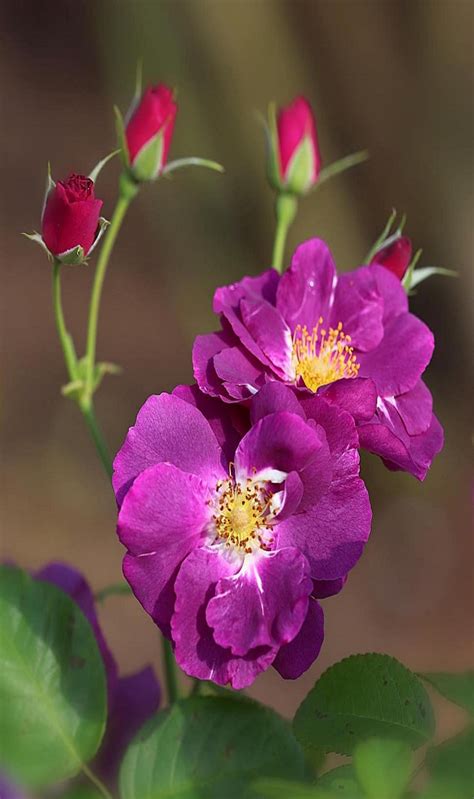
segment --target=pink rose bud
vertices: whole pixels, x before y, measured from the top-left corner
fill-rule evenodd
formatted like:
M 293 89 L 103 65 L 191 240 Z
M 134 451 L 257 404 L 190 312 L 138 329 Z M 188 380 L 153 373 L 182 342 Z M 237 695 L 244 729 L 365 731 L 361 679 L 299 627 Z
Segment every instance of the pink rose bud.
M 380 250 L 372 257 L 371 264 L 380 264 L 390 271 L 401 281 L 405 274 L 411 261 L 412 255 L 412 244 L 410 239 L 405 236 L 401 236 L 394 241 Z
M 97 238 L 102 201 L 95 198 L 93 180 L 82 175 L 72 174 L 64 181 L 58 181 L 55 186 L 53 183 L 47 196 L 42 218 L 42 240 L 50 252 L 60 260 L 68 263 L 77 263 L 83 260 L 91 250 Z
M 166 163 L 173 132 L 178 105 L 174 102 L 172 90 L 162 83 L 146 90 L 134 111 L 126 127 L 125 134 L 128 151 L 131 172 L 137 181 L 144 181 L 156 179 L 162 171 Z
M 279 191 L 286 191 L 297 194 L 305 194 L 316 182 L 320 171 L 321 163 L 315 120 L 310 104 L 304 97 L 297 97 L 291 104 L 278 110 L 276 121 L 276 130 L 277 142 L 274 142 L 276 161 L 276 168 L 271 176 L 274 184 Z

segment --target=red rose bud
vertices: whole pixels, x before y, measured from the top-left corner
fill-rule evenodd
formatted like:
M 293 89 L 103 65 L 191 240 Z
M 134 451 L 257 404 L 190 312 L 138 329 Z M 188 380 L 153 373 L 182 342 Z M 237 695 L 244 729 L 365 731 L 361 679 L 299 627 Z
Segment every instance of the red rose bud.
M 97 238 L 102 201 L 94 197 L 94 182 L 89 178 L 81 175 L 71 174 L 66 181 L 58 181 L 56 185 L 52 184 L 51 188 L 47 196 L 42 218 L 42 239 L 49 251 L 60 260 L 66 263 L 79 263 L 86 257 L 91 250 Z
M 173 132 L 178 105 L 174 102 L 172 89 L 162 84 L 147 89 L 133 113 L 126 127 L 125 134 L 128 151 L 131 172 L 137 181 L 146 181 L 156 179 L 162 171 L 166 163 Z
M 304 97 L 298 97 L 289 105 L 278 111 L 276 121 L 276 134 L 277 140 L 274 144 L 276 160 L 276 174 L 272 175 L 274 184 L 279 191 L 283 190 L 297 194 L 305 194 L 316 182 L 320 171 L 321 163 L 315 120 L 310 104 Z
M 412 258 L 412 244 L 410 239 L 405 236 L 399 236 L 395 241 L 379 250 L 371 260 L 371 264 L 377 263 L 383 266 L 393 273 L 401 282 L 407 270 Z

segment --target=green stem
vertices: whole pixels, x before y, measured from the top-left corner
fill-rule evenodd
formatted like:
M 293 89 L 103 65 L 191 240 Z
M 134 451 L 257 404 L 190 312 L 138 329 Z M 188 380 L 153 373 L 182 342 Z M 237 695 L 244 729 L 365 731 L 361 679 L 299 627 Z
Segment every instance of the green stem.
M 113 799 L 112 795 L 107 788 L 95 774 L 91 770 L 86 764 L 82 764 L 82 770 L 83 772 L 94 786 L 98 789 L 105 799 Z
M 163 662 L 165 674 L 165 681 L 169 705 L 173 704 L 178 698 L 178 687 L 176 669 L 176 663 L 171 644 L 168 639 L 162 638 L 163 658 Z
M 296 215 L 297 209 L 297 199 L 295 195 L 284 193 L 277 195 L 275 210 L 277 223 L 273 250 L 272 263 L 273 267 L 281 274 L 283 270 L 283 265 L 286 240 L 289 229 Z
M 62 306 L 62 302 L 60 276 L 61 264 L 59 260 L 54 259 L 53 268 L 53 304 L 56 326 L 62 348 L 70 381 L 75 380 L 77 360 L 72 339 L 66 328 Z
M 87 335 L 86 358 L 86 396 L 90 401 L 94 388 L 94 373 L 98 320 L 102 291 L 107 268 L 112 251 L 126 212 L 131 201 L 138 191 L 138 187 L 127 174 L 123 173 L 120 180 L 120 189 L 119 196 L 97 263 L 92 290 L 90 303 Z
M 101 461 L 107 474 L 110 479 L 112 478 L 113 470 L 112 460 L 96 417 L 93 404 L 91 400 L 87 402 L 80 402 L 79 406 L 90 432 Z

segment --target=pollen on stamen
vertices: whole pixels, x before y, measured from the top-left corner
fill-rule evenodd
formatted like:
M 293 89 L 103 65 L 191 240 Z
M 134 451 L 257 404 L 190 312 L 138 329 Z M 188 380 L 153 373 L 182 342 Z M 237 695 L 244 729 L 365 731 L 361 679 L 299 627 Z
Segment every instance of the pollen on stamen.
M 342 322 L 338 323 L 336 327 L 322 328 L 324 318 L 320 317 L 317 324 L 310 333 L 306 326 L 297 325 L 294 332 L 292 358 L 296 382 L 301 380 L 307 388 L 315 392 L 322 386 L 343 378 L 352 378 L 357 376 L 360 366 L 357 362 L 351 343 L 351 337 L 343 332 Z
M 212 515 L 213 525 L 216 536 L 216 542 L 220 541 L 224 542 L 226 547 L 233 547 L 244 553 L 248 554 L 252 552 L 256 546 L 266 550 L 271 549 L 271 543 L 268 539 L 268 532 L 271 528 L 274 512 L 271 507 L 272 492 L 268 490 L 267 483 L 263 481 L 257 481 L 247 478 L 244 485 L 244 492 L 242 485 L 231 476 L 231 470 L 229 470 L 229 478 L 216 484 L 216 491 L 217 495 L 214 505 L 216 512 Z

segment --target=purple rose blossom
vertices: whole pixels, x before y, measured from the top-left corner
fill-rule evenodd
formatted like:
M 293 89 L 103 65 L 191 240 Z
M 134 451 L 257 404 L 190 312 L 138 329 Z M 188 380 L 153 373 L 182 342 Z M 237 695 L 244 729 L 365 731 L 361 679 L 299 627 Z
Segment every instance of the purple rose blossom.
M 49 564 L 34 575 L 35 579 L 52 583 L 69 595 L 82 611 L 90 623 L 103 659 L 106 673 L 108 693 L 108 717 L 106 731 L 95 764 L 95 770 L 109 785 L 114 786 L 121 760 L 129 743 L 142 725 L 158 708 L 160 701 L 160 689 L 151 666 L 129 676 L 119 677 L 116 662 L 108 647 L 98 622 L 93 594 L 85 578 L 75 569 L 67 564 L 54 562 Z
M 434 345 L 433 335 L 426 325 L 408 311 L 408 300 L 399 280 L 381 265 L 372 264 L 338 276 L 330 251 L 322 240 L 313 239 L 298 246 L 287 272 L 280 277 L 273 269 L 254 278 L 246 277 L 237 283 L 216 290 L 213 309 L 221 317 L 222 331 L 196 337 L 193 353 L 194 375 L 201 390 L 228 403 L 245 402 L 268 381 L 279 381 L 297 388 L 302 394 L 317 393 L 351 413 L 357 424 L 361 446 L 380 456 L 389 468 L 406 470 L 422 480 L 443 443 L 443 431 L 432 411 L 431 394 L 420 378 L 431 358 Z
M 140 602 L 173 645 L 177 662 L 187 674 L 239 689 L 251 684 L 258 674 L 273 665 L 284 678 L 297 678 L 316 659 L 323 641 L 323 613 L 317 599 L 337 593 L 360 555 L 370 532 L 371 512 L 367 491 L 359 476 L 358 440 L 354 421 L 348 413 L 318 396 L 309 396 L 301 403 L 291 389 L 272 381 L 252 398 L 246 411 L 205 396 L 195 388 L 178 387 L 173 395 L 152 396 L 146 401 L 115 460 L 113 483 L 119 505 L 118 536 L 127 549 L 123 572 Z M 242 425 L 250 428 L 242 437 Z

